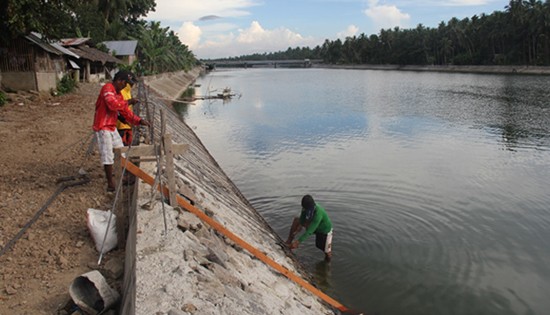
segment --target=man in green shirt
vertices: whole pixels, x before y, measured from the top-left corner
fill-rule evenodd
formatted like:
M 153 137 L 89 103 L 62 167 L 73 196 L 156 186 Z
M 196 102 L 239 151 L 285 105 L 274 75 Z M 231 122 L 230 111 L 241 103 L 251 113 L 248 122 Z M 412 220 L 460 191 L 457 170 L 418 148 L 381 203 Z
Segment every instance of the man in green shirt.
M 302 209 L 299 217 L 294 218 L 286 244 L 287 244 L 291 250 L 297 248 L 301 242 L 302 242 L 315 232 L 316 238 L 316 247 L 324 251 L 326 261 L 330 261 L 332 256 L 331 248 L 332 242 L 332 224 L 327 214 L 325 209 L 315 202 L 311 195 L 304 195 L 301 202 Z M 296 240 L 293 239 L 300 231 L 303 227 L 307 230 Z

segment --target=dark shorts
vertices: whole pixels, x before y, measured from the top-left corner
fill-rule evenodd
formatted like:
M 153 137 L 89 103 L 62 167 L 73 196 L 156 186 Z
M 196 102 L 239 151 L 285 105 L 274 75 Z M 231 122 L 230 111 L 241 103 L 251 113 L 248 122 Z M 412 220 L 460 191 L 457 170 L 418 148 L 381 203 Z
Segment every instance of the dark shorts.
M 332 232 L 331 230 L 328 234 L 316 233 L 316 242 L 315 240 L 316 247 L 323 251 L 325 253 L 329 253 L 331 252 L 332 238 Z
M 132 137 L 133 137 L 132 133 L 132 129 L 119 129 L 118 131 L 120 135 L 123 142 L 124 146 L 130 146 L 132 143 Z

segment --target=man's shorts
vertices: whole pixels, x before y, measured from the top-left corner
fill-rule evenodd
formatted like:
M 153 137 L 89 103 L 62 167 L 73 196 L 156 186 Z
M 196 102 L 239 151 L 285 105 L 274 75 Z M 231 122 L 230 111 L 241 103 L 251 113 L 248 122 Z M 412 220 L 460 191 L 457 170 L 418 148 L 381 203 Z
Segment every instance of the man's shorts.
M 316 233 L 316 247 L 320 249 L 325 253 L 329 253 L 331 252 L 333 231 L 331 230 L 328 234 L 318 233 Z
M 110 165 L 114 164 L 114 153 L 113 148 L 119 148 L 124 146 L 121 137 L 117 131 L 101 130 L 96 132 L 96 136 L 100 155 L 101 163 L 104 165 Z
M 130 146 L 132 143 L 133 138 L 133 134 L 132 129 L 119 129 L 118 132 L 121 138 L 124 145 L 125 146 Z

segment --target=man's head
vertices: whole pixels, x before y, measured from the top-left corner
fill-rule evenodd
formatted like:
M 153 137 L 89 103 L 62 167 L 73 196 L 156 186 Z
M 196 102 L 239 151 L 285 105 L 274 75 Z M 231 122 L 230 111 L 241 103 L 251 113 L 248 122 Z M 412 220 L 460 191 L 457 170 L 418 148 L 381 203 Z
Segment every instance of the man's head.
M 311 195 L 304 195 L 301 202 L 302 207 L 305 211 L 305 217 L 306 221 L 308 221 L 312 219 L 315 212 L 315 204 L 314 200 Z
M 117 72 L 114 77 L 113 79 L 113 83 L 117 91 L 119 91 L 123 89 L 126 85 L 126 84 L 130 84 L 130 86 L 132 86 L 137 82 L 137 78 L 136 77 L 132 72 L 125 70 L 120 70 L 122 71 Z
M 314 209 L 315 205 L 315 204 L 314 200 L 311 195 L 304 195 L 301 202 L 302 207 L 306 210 L 308 210 L 310 211 Z

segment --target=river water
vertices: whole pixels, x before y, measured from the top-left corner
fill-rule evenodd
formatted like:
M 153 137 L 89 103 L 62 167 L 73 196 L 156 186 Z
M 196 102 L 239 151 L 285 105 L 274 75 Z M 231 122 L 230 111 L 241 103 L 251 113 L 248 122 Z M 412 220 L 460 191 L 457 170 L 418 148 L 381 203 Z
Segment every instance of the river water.
M 327 210 L 334 224 L 333 261 L 327 265 L 311 237 L 295 251 L 298 258 L 313 275 L 321 289 L 345 305 L 372 314 L 550 314 L 550 77 L 355 70 L 304 69 L 244 69 L 213 72 L 198 81 L 197 95 L 215 95 L 228 86 L 236 96 L 230 101 L 213 100 L 197 101 L 195 105 L 176 107 L 183 119 L 192 127 L 227 174 L 281 237 L 285 240 L 293 216 L 299 214 L 301 195 L 309 193 Z

